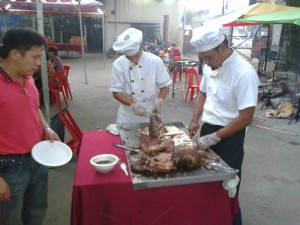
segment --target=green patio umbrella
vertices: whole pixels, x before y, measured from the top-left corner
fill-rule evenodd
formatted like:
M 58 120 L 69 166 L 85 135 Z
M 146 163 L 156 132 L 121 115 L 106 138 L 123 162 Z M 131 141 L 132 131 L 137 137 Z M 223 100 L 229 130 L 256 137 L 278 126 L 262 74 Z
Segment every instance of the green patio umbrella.
M 241 23 L 250 22 L 261 24 L 294 24 L 300 26 L 300 9 L 299 7 L 295 7 L 265 3 L 259 3 L 254 7 L 240 17 L 237 21 L 237 23 Z

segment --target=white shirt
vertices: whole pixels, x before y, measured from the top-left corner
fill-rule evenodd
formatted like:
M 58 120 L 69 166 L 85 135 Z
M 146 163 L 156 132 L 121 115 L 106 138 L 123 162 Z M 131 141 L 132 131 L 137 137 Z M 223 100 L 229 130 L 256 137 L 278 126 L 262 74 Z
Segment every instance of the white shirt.
M 144 106 L 146 110 L 150 112 L 154 104 L 154 102 L 160 88 L 166 87 L 170 85 L 172 81 L 162 60 L 158 56 L 144 51 L 137 65 L 133 65 L 124 55 L 115 60 L 112 67 L 112 74 L 110 90 L 112 92 L 118 92 L 122 93 L 135 102 L 140 104 Z M 130 123 L 149 122 L 149 118 L 136 116 L 130 107 L 121 104 L 118 114 L 117 123 Z
M 221 67 L 213 71 L 209 66 L 205 65 L 203 69 L 203 76 L 201 81 L 200 90 L 207 95 L 203 110 L 202 118 L 202 122 L 208 123 L 214 125 L 226 126 L 228 124 L 239 115 L 239 110 L 242 110 L 246 108 L 256 106 L 257 101 L 259 80 L 256 72 L 252 65 L 242 58 L 234 51 L 232 55 L 224 61 Z

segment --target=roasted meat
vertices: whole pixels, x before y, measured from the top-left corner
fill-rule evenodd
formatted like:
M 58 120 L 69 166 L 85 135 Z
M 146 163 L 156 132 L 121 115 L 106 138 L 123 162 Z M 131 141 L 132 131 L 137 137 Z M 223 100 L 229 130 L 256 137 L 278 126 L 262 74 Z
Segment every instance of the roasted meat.
M 131 164 L 131 170 L 137 173 L 150 174 L 155 174 L 168 173 L 176 170 L 177 169 L 172 159 L 172 153 L 168 152 L 161 152 L 154 156 L 151 156 L 147 154 L 143 153 L 139 153 L 140 155 L 140 160 Z
M 139 159 L 131 163 L 131 170 L 134 172 L 139 173 L 156 175 L 159 174 L 166 174 L 175 171 L 179 169 L 194 169 L 204 167 L 207 169 L 211 169 L 211 167 L 208 160 L 211 159 L 218 161 L 220 160 L 220 157 L 215 154 L 204 151 L 202 151 L 191 145 L 183 144 L 176 146 L 172 137 L 165 139 L 164 135 L 167 131 L 166 127 L 162 123 L 161 119 L 156 115 L 151 115 L 150 119 L 149 128 L 149 133 L 144 131 L 147 129 L 141 129 L 139 134 L 139 138 L 141 150 L 136 157 Z
M 167 131 L 167 130 L 164 126 L 160 118 L 156 115 L 152 115 L 150 116 L 149 131 L 149 136 L 152 138 L 158 139 L 164 136 L 164 135 Z
M 206 163 L 205 159 L 203 158 L 202 157 L 199 151 L 195 149 L 181 149 L 179 150 L 175 150 L 172 155 L 174 163 L 178 168 L 182 168 L 191 169 L 199 168 L 205 165 Z
M 220 157 L 215 154 L 200 150 L 197 149 L 192 146 L 186 145 L 179 145 L 178 147 L 177 145 L 172 155 L 172 160 L 174 161 L 174 165 L 179 168 L 193 169 L 202 167 L 203 166 L 206 168 L 210 169 L 208 160 L 211 159 L 218 161 L 220 160 Z
M 164 152 L 158 152 L 154 155 L 150 155 L 143 152 L 139 153 L 139 158 L 140 160 L 131 164 L 131 170 L 136 173 L 153 174 L 169 173 L 176 170 L 181 169 L 196 169 L 201 167 L 205 167 L 207 169 L 211 169 L 208 159 L 212 159 L 218 161 L 220 160 L 220 157 L 215 154 L 203 151 L 196 149 L 191 146 L 187 145 L 179 145 L 174 148 L 165 150 Z
M 166 140 L 153 138 L 148 135 L 147 135 L 140 133 L 139 137 L 141 148 L 141 150 L 147 153 L 152 154 L 152 153 L 174 148 L 174 142 L 172 138 L 164 139 Z
M 197 150 L 198 154 L 201 154 L 199 155 L 203 158 L 210 159 L 217 161 L 220 161 L 220 156 L 217 155 L 217 154 L 209 152 L 204 150 L 200 150 L 193 146 L 184 144 L 183 144 L 176 146 L 174 151 L 177 152 L 181 152 L 188 151 L 192 152 L 196 150 Z

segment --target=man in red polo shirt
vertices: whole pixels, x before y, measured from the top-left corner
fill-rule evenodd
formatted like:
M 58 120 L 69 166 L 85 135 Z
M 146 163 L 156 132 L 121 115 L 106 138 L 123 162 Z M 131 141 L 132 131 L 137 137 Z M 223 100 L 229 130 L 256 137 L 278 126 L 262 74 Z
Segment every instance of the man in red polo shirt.
M 35 144 L 45 139 L 50 141 L 59 140 L 59 138 L 55 132 L 49 128 L 39 108 L 39 95 L 34 83 L 32 76 L 40 66 L 42 53 L 46 45 L 44 37 L 34 30 L 22 28 L 12 28 L 6 32 L 0 46 L 0 55 L 1 59 L 0 70 L 0 221 L 1 225 L 42 225 L 43 220 L 47 209 L 47 203 L 48 169 L 34 161 L 31 156 L 31 150 Z

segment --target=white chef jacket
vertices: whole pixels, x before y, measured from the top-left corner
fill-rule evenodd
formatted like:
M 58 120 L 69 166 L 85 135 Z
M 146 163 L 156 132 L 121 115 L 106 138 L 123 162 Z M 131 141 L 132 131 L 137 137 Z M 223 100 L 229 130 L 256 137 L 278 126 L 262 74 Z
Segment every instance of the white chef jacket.
M 232 55 L 224 61 L 221 67 L 213 71 L 208 65 L 205 65 L 203 69 L 203 76 L 201 81 L 200 90 L 207 95 L 203 110 L 202 118 L 202 122 L 214 125 L 226 126 L 228 124 L 239 115 L 239 110 L 242 110 L 246 108 L 256 106 L 257 102 L 259 80 L 256 72 L 252 65 L 242 58 L 234 51 Z
M 156 97 L 160 88 L 166 87 L 170 85 L 172 81 L 163 62 L 161 58 L 151 53 L 147 52 L 143 52 L 138 64 L 135 65 L 129 60 L 124 56 L 120 56 L 113 64 L 112 69 L 112 73 L 110 91 L 113 92 L 119 92 L 130 98 L 135 102 L 140 104 L 144 106 L 148 112 L 151 112 Z M 136 123 L 149 122 L 149 118 L 145 117 L 136 116 L 131 108 L 128 106 L 121 104 L 118 112 L 117 123 Z

